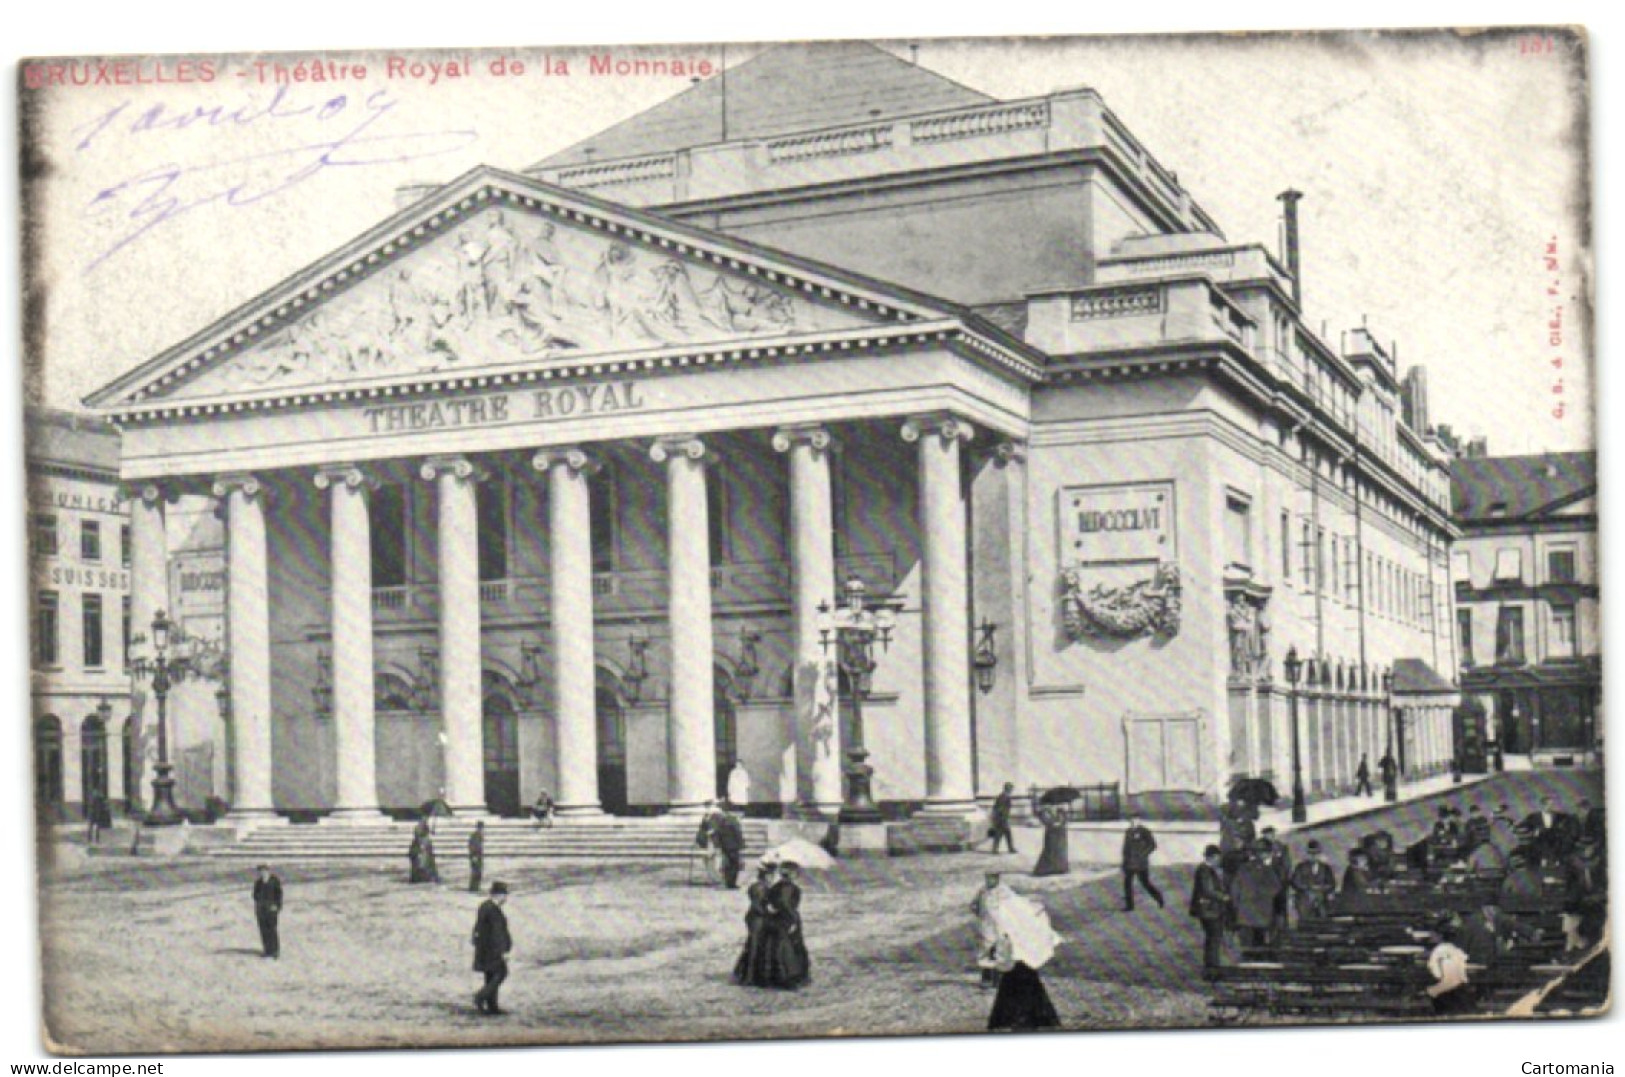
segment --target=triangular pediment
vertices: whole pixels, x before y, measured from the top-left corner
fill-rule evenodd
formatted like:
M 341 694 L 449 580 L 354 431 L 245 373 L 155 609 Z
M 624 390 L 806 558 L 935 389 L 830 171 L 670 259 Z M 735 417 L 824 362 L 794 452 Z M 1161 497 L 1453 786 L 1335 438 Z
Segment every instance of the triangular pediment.
M 920 296 L 521 177 L 483 168 L 455 182 L 91 397 L 96 407 L 147 406 L 393 383 L 424 375 L 530 366 L 618 353 L 681 352 L 723 344 L 800 339 L 877 325 L 956 316 L 958 310 Z

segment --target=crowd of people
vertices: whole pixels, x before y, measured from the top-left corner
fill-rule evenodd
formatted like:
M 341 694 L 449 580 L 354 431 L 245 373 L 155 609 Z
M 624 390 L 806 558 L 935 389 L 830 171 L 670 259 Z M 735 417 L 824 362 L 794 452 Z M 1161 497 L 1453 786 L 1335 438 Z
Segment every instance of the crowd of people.
M 1339 912 L 1356 918 L 1394 891 L 1403 877 L 1421 909 L 1433 905 L 1460 907 L 1449 896 L 1471 892 L 1477 912 L 1444 911 L 1427 915 L 1428 965 L 1434 981 L 1428 993 L 1438 1014 L 1469 1012 L 1474 1006 L 1468 968 L 1494 965 L 1518 943 L 1538 940 L 1539 930 L 1525 921 L 1560 914 L 1565 952 L 1584 950 L 1600 939 L 1606 916 L 1606 827 L 1602 808 L 1582 799 L 1572 815 L 1547 796 L 1538 811 L 1516 820 L 1505 803 L 1487 814 L 1480 804 L 1441 806 L 1432 829 L 1401 849 L 1386 830 L 1367 834 L 1347 851 L 1340 879 L 1319 841 L 1307 841 L 1304 859 L 1295 864 L 1291 850 L 1268 825 L 1255 832 L 1256 810 L 1240 800 L 1228 803 L 1221 814 L 1219 843 L 1208 847 L 1193 876 L 1190 913 L 1203 927 L 1203 967 L 1210 972 L 1227 963 L 1230 952 L 1270 953 L 1284 943 L 1292 927 Z
M 1202 926 L 1202 966 L 1211 973 L 1241 954 L 1275 951 L 1307 922 L 1360 911 L 1364 902 L 1425 879 L 1433 894 L 1469 888 L 1484 897 L 1475 914 L 1441 914 L 1432 921 L 1427 961 L 1434 982 L 1427 992 L 1439 1014 L 1472 1010 L 1471 967 L 1491 965 L 1513 946 L 1540 938 L 1525 919 L 1560 912 L 1566 951 L 1588 948 L 1602 936 L 1606 914 L 1606 829 L 1603 810 L 1582 799 L 1572 814 L 1547 797 L 1538 811 L 1516 820 L 1505 803 L 1487 813 L 1480 804 L 1444 805 L 1430 831 L 1401 848 L 1386 830 L 1367 834 L 1347 850 L 1340 874 L 1319 839 L 1304 842 L 1301 859 L 1247 801 L 1233 798 L 1220 812 L 1219 841 L 1207 847 L 1191 878 L 1189 912 Z M 976 960 L 982 986 L 995 992 L 990 1029 L 1034 1029 L 1060 1026 L 1039 972 L 1061 942 L 1039 900 L 1016 892 L 992 870 L 969 905 L 979 933 Z M 739 986 L 793 990 L 811 983 L 811 963 L 801 917 L 801 863 L 772 853 L 762 858 L 746 894 L 745 939 L 731 972 Z M 512 944 L 503 907 L 509 891 L 505 882 L 493 882 L 476 920 L 474 969 L 486 978 L 474 1002 L 481 1014 L 495 1014 Z M 721 886 L 737 890 L 745 843 L 743 825 L 729 804 L 711 803 L 694 838 Z M 1150 876 L 1157 838 L 1137 815 L 1130 814 L 1123 835 L 1121 860 L 1123 911 L 1133 913 L 1137 891 L 1164 907 L 1165 897 Z M 1065 806 L 1034 801 L 1035 814 L 1045 833 L 1033 876 L 1068 872 Z M 279 956 L 277 921 L 284 895 L 280 878 L 261 864 L 253 894 L 265 957 Z M 409 851 L 410 882 L 439 883 L 431 815 L 417 821 Z M 1015 851 L 1011 826 L 1013 787 L 1007 783 L 991 809 L 988 839 Z M 468 839 L 469 891 L 481 893 L 485 861 L 485 824 L 477 821 Z M 535 814 L 538 825 L 552 825 L 552 804 L 546 793 Z M 837 853 L 829 839 L 819 847 L 801 846 L 814 858 Z

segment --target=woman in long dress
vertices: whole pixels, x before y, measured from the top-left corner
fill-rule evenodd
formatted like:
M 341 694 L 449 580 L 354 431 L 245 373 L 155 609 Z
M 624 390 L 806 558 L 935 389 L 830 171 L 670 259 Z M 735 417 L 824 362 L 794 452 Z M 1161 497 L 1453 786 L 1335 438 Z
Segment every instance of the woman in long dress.
M 1060 806 L 1041 806 L 1038 810 L 1038 817 L 1044 828 L 1044 842 L 1040 857 L 1033 871 L 1034 876 L 1063 875 L 1069 872 L 1067 823 L 1065 811 Z
M 993 907 L 992 918 L 999 935 L 996 951 L 998 986 L 988 1024 L 989 1030 L 1028 1030 L 1060 1027 L 1060 1020 L 1037 971 L 1050 960 L 1062 938 L 1052 929 L 1046 910 L 1032 899 L 1012 893 Z
M 427 823 L 421 819 L 415 827 L 409 851 L 409 861 L 410 869 L 409 882 L 413 884 L 424 883 L 427 879 L 423 864 L 423 849 L 427 834 Z
M 733 981 L 742 986 L 766 986 L 761 977 L 766 973 L 763 958 L 763 929 L 768 916 L 768 894 L 775 881 L 775 865 L 763 864 L 758 870 L 757 879 L 747 889 L 749 904 L 745 917 L 747 940 L 733 971 Z
M 760 970 L 757 978 L 753 981 L 756 985 L 784 989 L 795 989 L 810 982 L 810 961 L 805 944 L 799 910 L 801 892 L 796 880 L 800 870 L 797 864 L 785 862 L 779 866 L 779 877 L 767 891 L 760 940 Z

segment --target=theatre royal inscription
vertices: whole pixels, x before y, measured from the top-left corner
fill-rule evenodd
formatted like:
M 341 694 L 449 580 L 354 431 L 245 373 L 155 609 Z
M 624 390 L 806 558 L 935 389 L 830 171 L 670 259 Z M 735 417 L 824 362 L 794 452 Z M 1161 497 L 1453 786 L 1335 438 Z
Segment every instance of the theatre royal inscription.
M 517 421 L 542 420 L 603 415 L 644 409 L 647 404 L 636 381 L 624 381 L 540 389 L 517 393 L 487 395 L 457 399 L 371 406 L 362 411 L 372 435 L 500 424 Z

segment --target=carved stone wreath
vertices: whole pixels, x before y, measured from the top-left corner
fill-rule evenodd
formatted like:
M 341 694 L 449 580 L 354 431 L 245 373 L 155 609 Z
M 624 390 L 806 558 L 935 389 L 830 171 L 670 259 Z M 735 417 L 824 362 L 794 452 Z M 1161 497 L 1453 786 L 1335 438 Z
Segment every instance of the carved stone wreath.
M 1088 636 L 1127 639 L 1149 636 L 1171 637 L 1179 632 L 1182 612 L 1182 582 L 1177 564 L 1165 562 L 1159 564 L 1152 578 L 1117 587 L 1096 584 L 1086 592 L 1078 569 L 1070 568 L 1061 573 L 1063 622 L 1068 639 L 1076 641 Z

